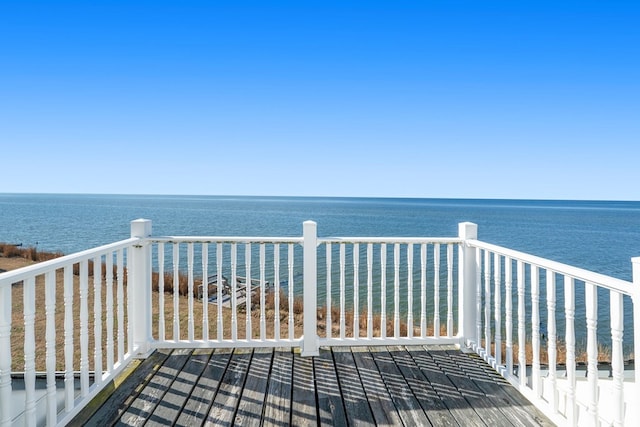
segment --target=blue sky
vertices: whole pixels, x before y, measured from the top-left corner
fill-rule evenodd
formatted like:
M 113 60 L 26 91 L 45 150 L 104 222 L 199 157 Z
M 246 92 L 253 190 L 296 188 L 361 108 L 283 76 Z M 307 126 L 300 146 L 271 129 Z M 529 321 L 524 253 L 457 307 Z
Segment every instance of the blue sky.
M 202 2 L 190 1 L 127 1 L 65 2 L 1 1 L 0 6 L 0 192 L 427 197 L 590 199 L 640 200 L 640 2 L 625 1 L 396 1 Z

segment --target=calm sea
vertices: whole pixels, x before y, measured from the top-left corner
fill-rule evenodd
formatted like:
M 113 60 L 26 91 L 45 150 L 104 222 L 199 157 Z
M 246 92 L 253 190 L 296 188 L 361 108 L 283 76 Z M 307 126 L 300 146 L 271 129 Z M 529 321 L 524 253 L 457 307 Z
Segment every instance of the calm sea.
M 129 237 L 129 221 L 139 218 L 152 219 L 155 235 L 223 235 L 282 236 L 301 235 L 303 221 L 311 219 L 317 222 L 319 236 L 456 236 L 458 222 L 469 221 L 479 224 L 479 239 L 581 267 L 627 280 L 631 279 L 631 257 L 640 256 L 640 202 L 618 201 L 577 201 L 434 199 L 265 197 L 117 195 L 0 194 L 0 241 L 38 247 L 42 250 L 70 253 Z

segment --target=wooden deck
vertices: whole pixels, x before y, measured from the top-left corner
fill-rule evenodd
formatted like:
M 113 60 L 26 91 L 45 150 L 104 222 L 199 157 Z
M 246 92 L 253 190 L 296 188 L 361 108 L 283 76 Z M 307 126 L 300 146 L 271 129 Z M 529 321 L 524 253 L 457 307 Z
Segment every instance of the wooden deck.
M 319 357 L 304 358 L 289 349 L 158 350 L 142 363 L 127 379 L 116 387 L 107 401 L 99 408 L 87 409 L 74 420 L 73 424 L 104 426 L 111 425 L 185 425 L 274 425 L 313 426 L 317 425 L 494 426 L 548 426 L 555 425 L 476 355 L 463 353 L 451 346 L 403 347 L 340 348 L 322 349 Z

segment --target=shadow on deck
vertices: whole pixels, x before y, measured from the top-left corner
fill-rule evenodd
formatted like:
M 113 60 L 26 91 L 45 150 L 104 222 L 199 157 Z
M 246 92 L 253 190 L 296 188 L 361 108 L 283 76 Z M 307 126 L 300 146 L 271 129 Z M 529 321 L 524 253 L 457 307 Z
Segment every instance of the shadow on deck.
M 463 353 L 452 346 L 403 346 L 399 347 L 345 347 L 321 348 L 319 357 L 304 358 L 289 349 L 275 349 L 157 350 L 120 384 L 111 388 L 113 392 L 104 403 L 93 402 L 71 424 L 104 426 L 111 425 L 287 425 L 373 425 L 550 426 L 554 424 L 475 354 Z

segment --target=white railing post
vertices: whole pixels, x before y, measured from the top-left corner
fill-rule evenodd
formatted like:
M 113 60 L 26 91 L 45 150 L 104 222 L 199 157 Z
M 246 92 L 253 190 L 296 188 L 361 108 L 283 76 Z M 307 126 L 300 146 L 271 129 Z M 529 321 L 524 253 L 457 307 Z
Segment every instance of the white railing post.
M 131 250 L 129 265 L 129 277 L 131 281 L 128 286 L 132 296 L 131 303 L 133 307 L 131 321 L 133 326 L 131 330 L 134 337 L 130 337 L 133 342 L 137 357 L 147 357 L 150 349 L 149 343 L 152 339 L 151 330 L 151 247 L 146 241 L 141 244 L 135 244 Z M 139 219 L 131 222 L 131 237 L 146 238 L 152 235 L 152 221 L 144 219 Z
M 464 344 L 468 346 L 473 344 L 477 347 L 479 345 L 475 330 L 476 326 L 476 309 L 475 305 L 476 301 L 476 253 L 475 249 L 468 246 L 465 240 L 472 239 L 477 239 L 477 225 L 470 222 L 458 223 L 459 237 L 464 240 L 459 247 L 459 278 L 458 282 L 459 290 L 458 308 L 459 324 L 459 336 Z
M 312 221 L 304 221 L 303 226 L 303 282 L 304 286 L 303 305 L 303 338 L 301 356 L 314 356 L 319 355 L 319 342 L 317 334 L 317 224 Z

